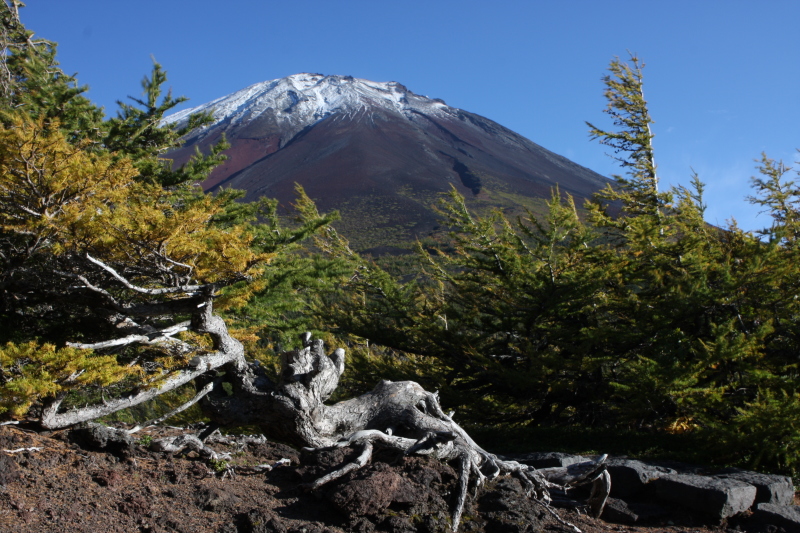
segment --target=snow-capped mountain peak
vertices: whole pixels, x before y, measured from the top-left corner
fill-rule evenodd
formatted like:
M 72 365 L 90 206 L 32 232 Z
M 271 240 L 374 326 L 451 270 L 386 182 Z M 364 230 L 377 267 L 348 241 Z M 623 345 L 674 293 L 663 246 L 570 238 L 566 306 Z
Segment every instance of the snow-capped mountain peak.
M 442 101 L 415 94 L 398 82 L 376 82 L 347 76 L 301 73 L 279 79 L 262 82 L 199 106 L 181 111 L 165 119 L 165 123 L 180 123 L 193 113 L 211 111 L 215 120 L 213 125 L 224 122 L 236 123 L 243 125 L 268 112 L 277 122 L 300 129 L 333 114 L 352 114 L 360 112 L 368 113 L 372 110 L 381 110 L 408 115 L 415 112 L 428 114 L 451 113 L 455 111 Z

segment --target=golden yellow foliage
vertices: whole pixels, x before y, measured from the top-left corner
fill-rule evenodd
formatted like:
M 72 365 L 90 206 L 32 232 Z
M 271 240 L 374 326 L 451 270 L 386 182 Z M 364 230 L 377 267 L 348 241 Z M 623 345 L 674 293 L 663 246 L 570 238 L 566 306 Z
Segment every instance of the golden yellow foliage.
M 56 229 L 53 222 L 57 219 L 62 227 L 85 216 L 84 211 L 91 207 L 99 208 L 103 203 L 128 187 L 137 173 L 128 160 L 115 160 L 108 154 L 95 154 L 88 151 L 86 146 L 73 146 L 54 128 L 44 128 L 42 124 L 20 119 L 9 128 L 0 128 L 0 223 L 5 230 L 22 234 L 48 236 Z
M 697 430 L 700 426 L 694 418 L 690 417 L 679 417 L 671 422 L 665 429 L 666 432 L 672 434 L 679 434 L 688 433 Z
M 8 343 L 0 349 L 0 412 L 9 411 L 12 417 L 21 417 L 26 413 L 33 403 L 42 398 L 53 397 L 68 390 L 89 385 L 107 386 L 117 382 L 129 375 L 140 372 L 140 368 L 118 365 L 115 356 L 97 356 L 93 351 L 68 347 L 57 349 L 53 344 L 41 344 L 32 341 L 24 344 Z
M 260 267 L 271 256 L 255 252 L 251 246 L 252 237 L 246 226 L 216 227 L 210 222 L 223 208 L 223 200 L 186 188 L 174 191 L 136 181 L 137 172 L 130 160 L 100 151 L 93 151 L 86 145 L 71 145 L 56 128 L 44 128 L 42 124 L 21 119 L 8 128 L 0 128 L 0 228 L 30 240 L 36 249 L 46 247 L 52 253 L 89 253 L 107 264 L 135 264 L 140 277 L 135 281 L 145 286 L 202 284 L 233 281 L 257 275 Z

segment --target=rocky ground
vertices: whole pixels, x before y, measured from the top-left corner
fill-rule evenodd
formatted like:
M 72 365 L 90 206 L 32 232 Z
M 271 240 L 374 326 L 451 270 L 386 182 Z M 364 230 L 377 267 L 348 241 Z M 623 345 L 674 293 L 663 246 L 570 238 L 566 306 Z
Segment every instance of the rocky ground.
M 347 532 L 367 533 L 380 530 L 389 533 L 449 531 L 449 512 L 456 476 L 452 467 L 425 458 L 378 454 L 368 466 L 312 492 L 302 486 L 341 465 L 354 452 L 344 449 L 311 455 L 277 443 L 210 444 L 218 452 L 229 452 L 230 461 L 210 461 L 194 451 L 183 455 L 150 451 L 141 445 L 101 451 L 91 449 L 68 432 L 40 433 L 12 425 L 0 427 L 0 531 L 23 533 L 69 532 L 184 532 L 188 533 Z M 480 489 L 467 506 L 460 530 L 464 532 L 493 532 L 572 531 L 541 507 L 524 496 L 516 479 L 503 477 Z M 613 531 L 633 533 L 721 532 L 741 529 L 743 521 L 711 526 L 686 513 L 644 525 L 627 526 L 588 517 L 578 509 L 558 511 L 561 516 L 587 533 Z M 151 429 L 136 434 L 137 439 L 158 438 L 177 429 Z M 275 465 L 271 470 L 254 473 L 256 465 Z

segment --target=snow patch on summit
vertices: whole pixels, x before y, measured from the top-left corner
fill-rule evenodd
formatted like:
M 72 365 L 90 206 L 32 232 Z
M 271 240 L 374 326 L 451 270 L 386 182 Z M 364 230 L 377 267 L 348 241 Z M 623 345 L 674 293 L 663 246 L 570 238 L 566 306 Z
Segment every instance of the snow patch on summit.
M 302 73 L 279 79 L 262 82 L 196 107 L 178 112 L 164 119 L 164 124 L 178 124 L 188 119 L 189 115 L 200 112 L 211 112 L 214 119 L 212 126 L 223 122 L 245 124 L 266 113 L 273 115 L 276 120 L 294 129 L 301 129 L 334 114 L 354 115 L 359 112 L 367 112 L 376 108 L 410 117 L 415 113 L 455 115 L 456 110 L 448 106 L 442 101 L 415 94 L 398 82 L 377 82 L 345 76 Z

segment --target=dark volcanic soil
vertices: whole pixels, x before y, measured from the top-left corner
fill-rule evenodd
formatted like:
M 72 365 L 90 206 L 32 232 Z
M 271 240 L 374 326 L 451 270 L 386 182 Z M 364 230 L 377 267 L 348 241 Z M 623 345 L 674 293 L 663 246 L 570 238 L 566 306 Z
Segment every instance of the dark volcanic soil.
M 425 458 L 378 454 L 369 466 L 313 492 L 304 491 L 302 485 L 336 468 L 354 454 L 346 448 L 316 455 L 304 454 L 281 444 L 211 445 L 219 452 L 232 452 L 233 477 L 214 470 L 213 465 L 192 452 L 183 457 L 148 451 L 138 445 L 132 453 L 85 450 L 70 442 L 67 432 L 40 434 L 14 426 L 0 426 L 0 531 L 23 533 L 69 532 L 166 532 L 204 533 L 329 532 L 349 531 L 363 533 L 382 531 L 392 533 L 449 531 L 449 512 L 456 475 L 451 467 Z M 516 479 L 505 478 L 491 482 L 476 495 L 466 507 L 460 532 L 496 532 L 571 531 L 550 517 L 544 508 L 525 498 Z M 651 527 L 629 527 L 591 519 L 574 511 L 560 511 L 561 515 L 588 533 L 615 531 L 635 533 L 723 531 L 695 526 L 678 516 L 674 523 L 656 524 Z M 292 462 L 265 473 L 245 474 L 246 468 L 265 463 L 273 464 L 284 457 Z M 160 429 L 151 432 L 154 438 L 175 430 Z M 147 431 L 135 434 L 141 439 Z

